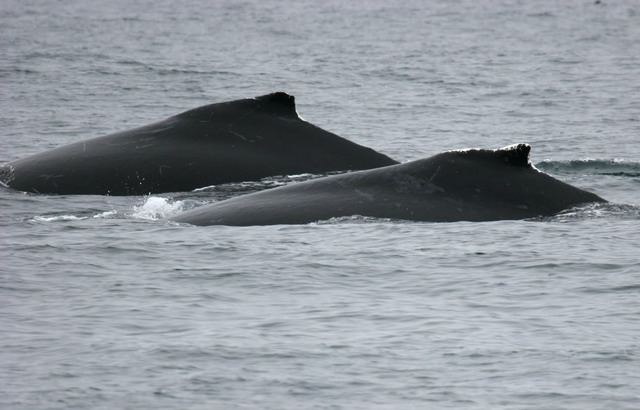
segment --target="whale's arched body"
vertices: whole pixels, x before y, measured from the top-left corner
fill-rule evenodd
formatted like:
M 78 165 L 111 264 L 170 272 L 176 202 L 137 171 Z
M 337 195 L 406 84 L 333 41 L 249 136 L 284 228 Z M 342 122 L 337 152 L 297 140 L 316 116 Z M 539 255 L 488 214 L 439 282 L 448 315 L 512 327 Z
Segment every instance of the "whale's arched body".
M 248 225 L 301 224 L 338 217 L 357 215 L 373 217 L 435 222 L 519 219 L 552 215 L 566 209 L 589 202 L 607 202 L 598 196 L 560 181 L 534 168 L 528 161 L 530 147 L 524 143 L 497 150 L 466 150 L 445 152 L 432 157 L 399 165 L 326 177 L 237 197 L 186 211 L 174 217 L 173 221 L 198 225 Z
M 296 112 L 294 97 L 281 91 L 258 97 L 208 105 L 190 110 L 159 122 L 138 128 L 70 144 L 11 162 L 0 168 L 0 180 L 9 187 L 26 192 L 58 194 L 89 194 L 130 195 L 183 191 L 216 184 L 256 180 L 269 176 L 367 169 L 396 164 L 394 160 L 369 148 L 356 144 L 302 120 Z

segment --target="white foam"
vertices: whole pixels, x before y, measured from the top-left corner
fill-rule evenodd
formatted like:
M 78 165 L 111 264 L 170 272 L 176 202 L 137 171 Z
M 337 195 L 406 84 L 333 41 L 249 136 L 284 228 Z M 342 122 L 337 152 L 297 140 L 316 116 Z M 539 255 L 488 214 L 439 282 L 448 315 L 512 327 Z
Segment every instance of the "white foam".
M 192 192 L 197 192 L 209 190 L 213 189 L 217 186 L 215 185 L 211 185 L 203 187 L 194 189 Z
M 315 174 L 307 173 L 301 173 L 303 174 L 298 174 L 288 175 L 289 178 L 294 179 L 305 179 L 313 176 Z
M 68 221 L 72 221 L 85 220 L 91 218 L 97 219 L 114 217 L 118 214 L 116 210 L 110 210 L 112 211 L 107 211 L 97 214 L 92 217 L 87 216 L 83 217 L 72 215 L 43 216 L 43 215 L 33 217 L 31 220 L 37 222 L 51 222 Z
M 74 216 L 75 215 L 62 215 L 58 216 L 54 216 L 50 217 L 44 216 L 35 216 L 32 221 L 40 222 L 44 222 L 65 221 L 70 221 L 81 220 L 86 219 L 86 218 Z
M 171 202 L 168 198 L 151 196 L 146 199 L 145 203 L 140 206 L 134 206 L 132 217 L 137 218 L 151 220 L 155 220 L 174 215 L 182 211 L 184 203 L 180 201 Z
M 116 216 L 117 212 L 118 211 L 112 210 L 110 211 L 106 211 L 93 216 L 93 218 L 97 219 L 108 218 L 115 216 Z

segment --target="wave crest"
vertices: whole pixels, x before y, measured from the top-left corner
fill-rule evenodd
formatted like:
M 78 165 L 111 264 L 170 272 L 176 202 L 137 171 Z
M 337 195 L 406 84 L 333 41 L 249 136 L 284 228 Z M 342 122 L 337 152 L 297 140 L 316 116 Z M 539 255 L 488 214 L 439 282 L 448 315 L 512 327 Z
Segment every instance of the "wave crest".
M 549 160 L 545 160 L 535 165 L 535 167 L 545 172 L 556 174 L 580 174 L 603 175 L 607 175 L 629 177 L 640 177 L 640 163 L 621 160 L 607 160 L 585 159 L 579 160 L 559 161 Z

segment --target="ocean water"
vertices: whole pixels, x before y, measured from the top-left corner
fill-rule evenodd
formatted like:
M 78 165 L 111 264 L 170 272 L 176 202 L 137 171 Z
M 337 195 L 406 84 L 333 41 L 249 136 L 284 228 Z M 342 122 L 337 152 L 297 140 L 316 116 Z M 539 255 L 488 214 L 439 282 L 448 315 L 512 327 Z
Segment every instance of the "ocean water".
M 31 195 L 0 188 L 0 408 L 15 409 L 447 409 L 638 409 L 640 402 L 640 4 L 635 1 L 408 0 L 395 4 L 384 1 L 144 1 L 3 0 L 0 4 L 0 164 L 75 141 L 147 124 L 203 104 L 251 97 L 279 90 L 295 94 L 299 115 L 315 125 L 404 161 L 465 147 L 496 148 L 524 141 L 532 145 L 531 161 L 545 172 L 610 200 L 609 204 L 570 210 L 555 217 L 524 221 L 421 223 L 351 217 L 298 226 L 234 227 L 187 227 L 166 222 L 164 218 L 202 204 L 309 177 L 291 176 L 184 193 L 128 197 Z

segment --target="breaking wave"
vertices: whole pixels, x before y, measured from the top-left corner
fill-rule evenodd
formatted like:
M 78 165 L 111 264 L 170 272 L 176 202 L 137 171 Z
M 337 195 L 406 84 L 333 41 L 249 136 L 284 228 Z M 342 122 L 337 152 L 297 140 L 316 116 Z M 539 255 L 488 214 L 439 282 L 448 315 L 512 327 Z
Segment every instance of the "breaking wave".
M 545 160 L 534 165 L 539 169 L 545 172 L 555 174 L 580 174 L 603 175 L 607 175 L 627 177 L 640 177 L 640 163 L 614 159 L 614 160 L 581 159 L 581 160 L 558 161 L 550 160 Z

